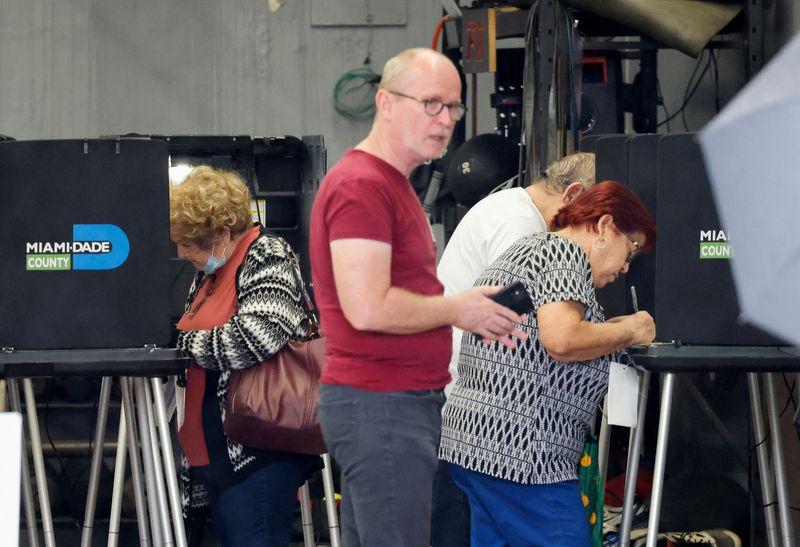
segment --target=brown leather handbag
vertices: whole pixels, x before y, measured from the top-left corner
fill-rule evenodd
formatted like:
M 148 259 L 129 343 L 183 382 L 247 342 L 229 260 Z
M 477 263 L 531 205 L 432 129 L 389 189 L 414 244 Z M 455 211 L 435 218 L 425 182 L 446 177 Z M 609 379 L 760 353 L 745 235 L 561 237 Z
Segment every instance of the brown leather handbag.
M 326 450 L 317 416 L 317 403 L 319 379 L 321 375 L 325 350 L 325 338 L 319 335 L 319 326 L 310 300 L 297 270 L 293 267 L 298 286 L 304 300 L 304 308 L 309 319 L 308 339 L 290 341 L 274 355 L 255 366 L 232 372 L 229 379 L 224 426 L 225 435 L 242 445 L 258 449 L 307 454 L 324 454 Z

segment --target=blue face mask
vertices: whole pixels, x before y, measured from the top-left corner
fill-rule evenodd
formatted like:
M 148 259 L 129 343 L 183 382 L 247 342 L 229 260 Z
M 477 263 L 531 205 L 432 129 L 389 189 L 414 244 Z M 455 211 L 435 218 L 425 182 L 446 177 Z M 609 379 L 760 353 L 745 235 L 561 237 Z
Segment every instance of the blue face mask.
M 205 274 L 209 275 L 213 274 L 226 263 L 227 259 L 225 252 L 227 248 L 228 243 L 227 242 L 223 248 L 220 258 L 214 257 L 215 244 L 212 248 L 211 253 L 203 267 L 201 269 Z

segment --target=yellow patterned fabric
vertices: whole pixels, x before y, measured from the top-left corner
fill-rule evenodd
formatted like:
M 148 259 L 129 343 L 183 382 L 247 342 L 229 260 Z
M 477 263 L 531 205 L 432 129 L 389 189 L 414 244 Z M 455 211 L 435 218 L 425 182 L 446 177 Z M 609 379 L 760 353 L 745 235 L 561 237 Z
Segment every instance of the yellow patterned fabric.
M 579 484 L 587 519 L 589 523 L 592 543 L 593 547 L 603 547 L 603 486 L 599 471 L 598 459 L 598 441 L 596 436 L 588 437 L 584 447 L 583 454 L 579 462 L 578 475 Z

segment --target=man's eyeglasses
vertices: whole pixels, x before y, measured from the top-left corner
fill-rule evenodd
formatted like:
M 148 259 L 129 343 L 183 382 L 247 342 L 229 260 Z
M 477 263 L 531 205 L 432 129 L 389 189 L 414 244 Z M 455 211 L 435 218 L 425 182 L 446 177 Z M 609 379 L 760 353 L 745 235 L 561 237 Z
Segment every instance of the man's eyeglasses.
M 467 107 L 460 103 L 454 103 L 444 104 L 441 100 L 434 98 L 421 99 L 398 92 L 386 89 L 386 91 L 397 96 L 413 100 L 424 105 L 425 113 L 433 117 L 438 116 L 445 107 L 447 107 L 449 115 L 453 121 L 457 121 L 461 120 L 467 111 Z
M 626 261 L 629 265 L 633 261 L 640 252 L 641 248 L 639 242 L 632 238 L 627 232 L 621 231 L 629 241 L 633 244 L 634 248 L 632 251 L 629 251 L 627 256 Z

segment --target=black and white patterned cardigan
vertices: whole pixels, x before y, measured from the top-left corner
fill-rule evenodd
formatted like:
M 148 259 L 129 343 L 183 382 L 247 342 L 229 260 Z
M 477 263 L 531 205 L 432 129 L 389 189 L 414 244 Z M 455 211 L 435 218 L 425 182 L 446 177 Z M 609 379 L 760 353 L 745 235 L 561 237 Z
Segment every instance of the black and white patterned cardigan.
M 621 360 L 619 352 L 580 362 L 561 362 L 552 357 L 541 343 L 536 312 L 532 311 L 520 328 L 530 336 L 511 350 L 496 342 L 488 346 L 473 334 L 464 333 L 458 365 L 459 378 L 443 410 L 441 441 L 439 455 L 441 459 L 483 474 L 523 484 L 548 484 L 577 479 L 577 468 L 585 438 L 599 403 L 607 389 L 609 360 Z M 584 320 L 595 323 L 605 322 L 603 309 L 597 301 L 588 257 L 577 243 L 550 233 L 537 233 L 518 240 L 482 273 L 475 285 L 506 285 L 518 280 L 523 282 L 536 309 L 548 302 L 574 301 L 585 305 Z
M 222 418 L 225 418 L 225 403 L 231 370 L 243 369 L 257 364 L 277 352 L 290 340 L 303 338 L 307 332 L 308 318 L 303 306 L 303 300 L 306 296 L 305 287 L 297 287 L 297 279 L 301 279 L 297 259 L 283 239 L 267 232 L 262 227 L 262 233 L 251 243 L 236 274 L 237 311 L 226 324 L 207 330 L 184 331 L 179 334 L 177 347 L 187 353 L 192 360 L 202 367 L 220 372 L 216 393 Z M 182 504 L 185 516 L 189 509 L 207 504 L 207 493 L 198 481 L 192 481 L 187 459 L 182 455 L 181 464 Z M 235 472 L 240 472 L 256 460 L 248 448 L 226 437 L 228 456 Z M 190 288 L 187 305 L 194 300 L 205 276 L 199 271 Z

